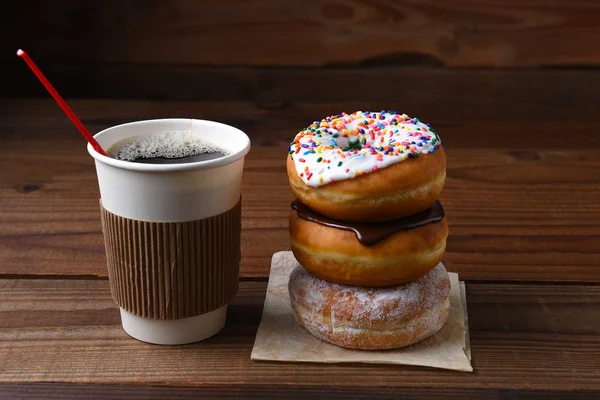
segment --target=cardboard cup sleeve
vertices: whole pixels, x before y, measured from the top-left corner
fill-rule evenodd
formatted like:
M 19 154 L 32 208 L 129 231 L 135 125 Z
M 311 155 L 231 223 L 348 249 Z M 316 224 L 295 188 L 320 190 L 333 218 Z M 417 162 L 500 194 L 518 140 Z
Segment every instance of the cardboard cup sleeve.
M 241 217 L 241 199 L 235 207 L 221 214 L 204 219 L 184 222 L 152 222 L 135 220 L 113 214 L 101 205 L 101 212 L 111 290 L 113 298 L 120 307 L 135 315 L 146 318 L 166 320 L 186 318 L 213 311 L 229 303 L 237 293 L 239 280 Z

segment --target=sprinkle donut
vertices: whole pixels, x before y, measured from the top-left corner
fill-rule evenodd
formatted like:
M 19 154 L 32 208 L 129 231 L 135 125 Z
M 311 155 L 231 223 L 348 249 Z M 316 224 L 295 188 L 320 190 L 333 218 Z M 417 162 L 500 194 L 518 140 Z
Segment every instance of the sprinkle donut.
M 377 222 L 404 217 L 431 207 L 442 191 L 446 175 L 446 157 L 439 137 L 429 125 L 394 111 L 368 112 L 359 111 L 351 114 L 342 113 L 317 121 L 298 133 L 288 148 L 287 172 L 292 190 L 295 196 L 312 209 L 330 218 L 353 221 Z
M 313 335 L 320 339 L 345 348 L 368 350 L 381 350 L 405 347 L 427 338 L 441 329 L 447 319 L 450 309 L 450 282 L 448 273 L 441 263 L 421 278 L 408 284 L 384 288 L 370 288 L 337 284 L 319 279 L 299 265 L 291 272 L 289 283 L 290 302 L 296 320 Z

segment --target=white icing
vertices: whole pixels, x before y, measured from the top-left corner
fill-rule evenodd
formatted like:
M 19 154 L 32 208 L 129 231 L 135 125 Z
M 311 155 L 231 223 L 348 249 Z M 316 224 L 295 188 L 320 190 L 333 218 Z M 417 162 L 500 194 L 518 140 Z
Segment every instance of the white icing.
M 343 114 L 316 121 L 306 129 L 298 133 L 289 148 L 298 174 L 307 185 L 317 187 L 332 182 L 351 178 L 374 171 L 419 155 L 433 152 L 441 142 L 436 133 L 427 125 L 416 119 L 412 119 L 404 114 L 400 115 L 394 112 L 381 112 L 371 113 L 359 111 L 352 114 Z M 357 152 L 341 150 L 358 141 L 363 148 Z M 369 123 L 364 126 L 358 126 L 366 121 Z

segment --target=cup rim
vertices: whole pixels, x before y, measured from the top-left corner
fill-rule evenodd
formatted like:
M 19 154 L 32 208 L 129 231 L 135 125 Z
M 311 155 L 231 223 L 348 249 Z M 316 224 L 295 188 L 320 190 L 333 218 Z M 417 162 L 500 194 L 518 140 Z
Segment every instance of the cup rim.
M 214 159 L 189 163 L 173 164 L 154 164 L 136 163 L 127 161 L 119 160 L 100 154 L 88 142 L 87 147 L 88 153 L 96 160 L 105 164 L 118 168 L 135 171 L 150 172 L 167 172 L 209 169 L 219 167 L 230 164 L 242 158 L 249 152 L 251 145 L 250 139 L 246 133 L 235 127 L 219 122 L 209 120 L 190 118 L 161 118 L 157 119 L 150 119 L 130 122 L 112 126 L 101 131 L 95 134 L 94 139 L 110 131 L 130 126 L 168 121 L 171 122 L 183 122 L 196 121 L 208 124 L 224 127 L 237 133 L 241 134 L 242 140 L 246 142 L 242 149 L 222 157 Z

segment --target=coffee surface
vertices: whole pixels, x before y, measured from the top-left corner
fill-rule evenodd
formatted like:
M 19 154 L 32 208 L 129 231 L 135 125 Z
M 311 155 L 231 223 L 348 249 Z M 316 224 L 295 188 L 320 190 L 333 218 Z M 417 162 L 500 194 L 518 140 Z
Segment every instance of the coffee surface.
M 188 132 L 164 132 L 156 134 L 136 136 L 122 140 L 111 147 L 108 152 L 109 156 L 119 160 L 148 164 L 173 164 L 190 163 L 215 159 L 228 155 L 227 151 L 214 144 L 202 139 L 193 136 Z
M 175 158 L 158 157 L 148 158 L 138 158 L 131 161 L 135 163 L 154 164 L 173 164 L 190 163 L 215 159 L 225 156 L 226 154 L 219 152 L 212 152 L 210 153 L 204 153 L 185 157 Z

